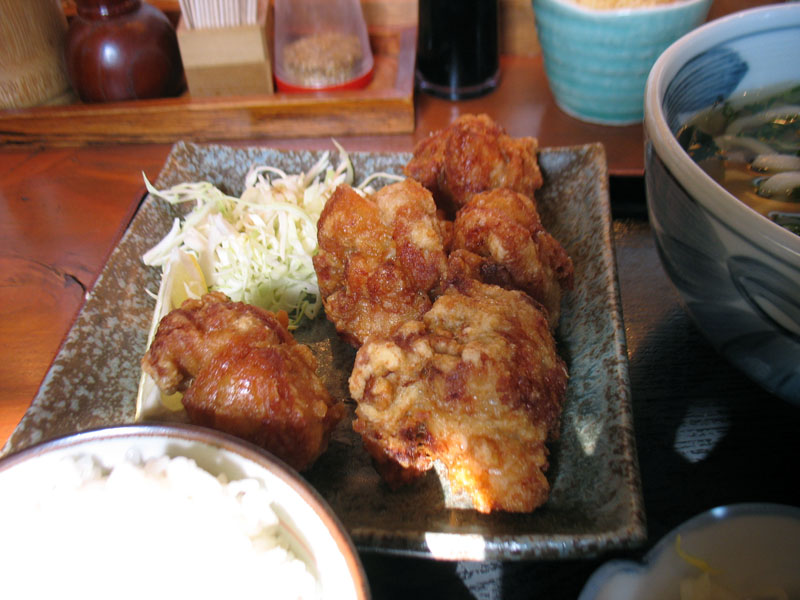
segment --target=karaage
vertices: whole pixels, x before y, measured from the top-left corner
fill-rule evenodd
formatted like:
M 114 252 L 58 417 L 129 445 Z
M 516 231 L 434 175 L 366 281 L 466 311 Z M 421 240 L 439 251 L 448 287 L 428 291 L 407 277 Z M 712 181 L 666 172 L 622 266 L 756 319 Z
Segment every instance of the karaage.
M 334 400 L 316 374 L 316 360 L 309 348 L 296 342 L 287 327 L 288 319 L 285 313 L 275 314 L 252 305 L 231 301 L 222 293 L 212 292 L 197 300 L 188 300 L 161 320 L 155 336 L 142 361 L 142 369 L 151 376 L 164 393 L 184 392 L 182 402 L 191 421 L 241 437 L 272 452 L 298 470 L 306 469 L 326 449 L 331 431 L 344 415 L 344 405 Z
M 531 137 L 512 138 L 486 114 L 476 115 L 469 114 L 460 116 L 447 127 L 432 134 L 415 145 L 413 156 L 404 169 L 406 175 L 418 181 L 432 192 L 436 203 L 451 216 L 475 194 L 491 189 L 505 187 L 532 197 L 535 191 L 542 186 L 543 180 L 537 157 L 538 141 Z
M 313 259 L 326 316 L 334 325 L 342 338 L 358 348 L 371 335 L 386 335 L 406 320 L 420 318 L 430 307 L 446 268 L 445 248 L 449 227 L 438 214 L 431 194 L 412 179 L 382 187 L 373 197 L 364 197 L 349 186 L 340 185 L 328 201 L 318 221 L 318 252 Z
M 455 278 L 422 319 L 405 322 L 391 336 L 373 337 L 359 349 L 349 382 L 350 392 L 357 405 L 354 429 L 360 433 L 380 472 L 391 485 L 402 484 L 437 465 L 453 496 L 467 496 L 475 510 L 486 513 L 496 510 L 528 512 L 543 504 L 550 493 L 545 473 L 548 466 L 547 441 L 558 437 L 561 408 L 567 384 L 567 370 L 558 353 L 546 319 L 535 302 L 522 292 L 485 284 L 469 278 Z
M 562 292 L 573 287 L 573 264 L 563 247 L 542 225 L 534 201 L 529 197 L 505 188 L 480 193 L 472 197 L 468 203 L 459 210 L 454 222 L 452 244 L 453 250 L 466 250 L 485 258 L 476 273 L 479 279 L 505 287 L 521 289 L 546 308 L 551 329 L 556 327 L 560 317 Z

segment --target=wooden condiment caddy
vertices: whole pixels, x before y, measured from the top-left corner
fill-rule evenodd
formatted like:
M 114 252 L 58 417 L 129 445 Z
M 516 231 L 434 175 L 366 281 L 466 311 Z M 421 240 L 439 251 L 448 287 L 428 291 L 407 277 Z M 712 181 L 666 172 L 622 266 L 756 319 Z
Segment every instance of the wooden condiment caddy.
M 38 107 L 22 110 L 0 110 L 0 144 L 28 145 L 37 144 L 64 146 L 104 143 L 164 143 L 182 139 L 201 142 L 252 139 L 408 133 L 414 131 L 414 74 L 417 10 L 417 0 L 361 0 L 370 35 L 375 62 L 374 78 L 364 90 L 308 94 L 273 93 L 246 95 L 200 96 L 190 93 L 174 98 L 94 104 L 75 103 L 57 107 Z M 501 48 L 503 53 L 533 55 L 538 54 L 530 0 L 500 0 Z M 146 0 L 165 12 L 178 29 L 180 13 L 178 0 Z M 67 18 L 75 14 L 74 0 L 61 0 Z M 511 31 L 507 29 L 509 23 L 515 24 Z M 266 20 L 267 33 L 272 25 Z

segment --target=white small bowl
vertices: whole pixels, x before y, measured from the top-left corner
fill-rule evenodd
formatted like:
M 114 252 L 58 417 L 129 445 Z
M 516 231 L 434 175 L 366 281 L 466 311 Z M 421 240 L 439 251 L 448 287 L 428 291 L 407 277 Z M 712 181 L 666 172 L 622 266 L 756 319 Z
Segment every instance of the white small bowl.
M 187 425 L 129 425 L 82 432 L 29 447 L 0 460 L 0 498 L 7 503 L 11 501 L 18 482 L 27 482 L 30 474 L 37 474 L 65 459 L 90 456 L 106 468 L 134 459 L 144 461 L 165 456 L 191 458 L 200 467 L 214 476 L 225 475 L 228 480 L 256 479 L 266 488 L 272 500 L 272 507 L 294 554 L 304 562 L 317 579 L 322 596 L 353 600 L 367 600 L 370 596 L 362 565 L 350 537 L 322 497 L 293 470 L 278 459 L 258 448 L 231 436 L 205 428 Z M 142 556 L 139 564 L 130 565 L 131 577 L 148 577 L 147 556 Z M 252 595 L 269 590 L 270 581 L 264 580 L 264 590 L 254 590 Z M 85 573 L 77 574 L 81 577 L 91 576 L 90 564 Z M 185 573 L 176 573 L 177 577 L 197 576 Z M 42 564 L 40 569 L 46 574 L 49 566 Z
M 605 9 L 588 8 L 570 0 L 533 0 L 536 26 L 547 78 L 556 103 L 564 112 L 583 121 L 611 125 L 623 125 L 641 122 L 643 117 L 643 99 L 646 80 L 652 65 L 664 49 L 681 36 L 704 21 L 712 0 L 682 0 L 648 7 Z
M 800 238 L 739 201 L 700 168 L 681 147 L 674 134 L 698 112 L 723 99 L 761 88 L 779 88 L 800 82 L 800 3 L 795 2 L 738 12 L 703 25 L 675 42 L 659 57 L 648 78 L 645 99 L 645 179 L 649 220 L 665 271 L 677 289 L 685 307 L 700 330 L 722 355 L 767 390 L 790 402 L 800 404 Z
M 770 587 L 783 589 L 791 599 L 800 596 L 800 508 L 773 504 L 738 504 L 712 509 L 687 521 L 662 538 L 645 557 L 643 563 L 617 560 L 604 564 L 590 577 L 579 596 L 579 600 L 673 600 L 679 597 L 680 584 L 682 580 L 696 577 L 703 572 L 679 555 L 676 549 L 677 535 L 681 536 L 681 550 L 703 561 L 720 573 L 712 574 L 713 580 L 724 585 L 744 598 L 750 593 Z

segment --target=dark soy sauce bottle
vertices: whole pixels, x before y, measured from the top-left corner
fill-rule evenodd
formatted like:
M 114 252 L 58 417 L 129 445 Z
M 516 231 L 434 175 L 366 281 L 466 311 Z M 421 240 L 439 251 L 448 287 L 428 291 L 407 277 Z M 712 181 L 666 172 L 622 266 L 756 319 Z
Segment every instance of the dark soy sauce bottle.
M 419 0 L 419 21 L 416 74 L 417 84 L 422 91 L 438 96 L 454 100 L 480 96 L 494 89 L 499 81 L 499 39 L 498 0 Z

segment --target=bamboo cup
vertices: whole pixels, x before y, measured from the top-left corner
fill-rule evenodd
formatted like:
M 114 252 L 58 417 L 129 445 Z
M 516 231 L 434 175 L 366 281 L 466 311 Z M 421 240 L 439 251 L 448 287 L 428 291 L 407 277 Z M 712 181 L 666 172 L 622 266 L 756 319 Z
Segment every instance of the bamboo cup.
M 63 52 L 63 46 L 67 25 L 59 0 L 0 0 L 0 93 L 0 109 L 23 108 L 44 104 L 56 104 L 68 102 L 71 98 L 70 86 L 66 74 Z

